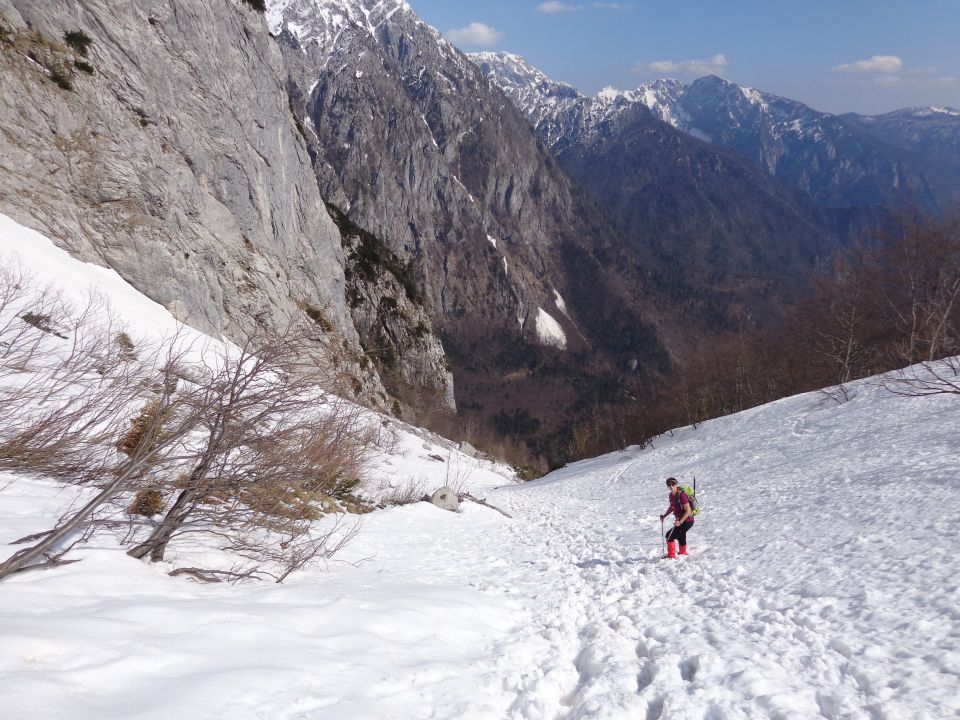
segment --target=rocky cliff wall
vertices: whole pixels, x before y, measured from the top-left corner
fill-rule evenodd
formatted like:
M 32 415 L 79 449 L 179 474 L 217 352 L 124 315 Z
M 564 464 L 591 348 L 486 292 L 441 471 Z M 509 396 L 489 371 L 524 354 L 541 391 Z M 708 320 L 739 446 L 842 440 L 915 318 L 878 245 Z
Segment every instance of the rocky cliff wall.
M 0 0 L 0 211 L 45 233 L 77 257 L 114 268 L 138 289 L 171 310 L 181 320 L 204 331 L 234 335 L 260 325 L 268 326 L 305 313 L 322 320 L 345 368 L 355 375 L 371 400 L 387 403 L 375 368 L 365 361 L 346 296 L 345 263 L 341 233 L 325 209 L 302 128 L 292 114 L 281 56 L 261 14 L 240 0 L 114 2 L 107 0 Z M 432 334 L 424 338 L 427 359 L 412 357 L 412 366 L 428 366 L 444 351 Z M 422 372 L 417 378 L 442 394 L 449 394 L 450 379 L 441 367 L 434 377 Z
M 60 1 L 0 0 L 0 8 L 14 37 L 2 47 L 0 81 L 0 210 L 43 231 L 79 258 L 111 266 L 144 293 L 172 310 L 178 318 L 206 331 L 224 331 L 257 318 L 276 319 L 292 312 L 297 300 L 323 308 L 345 333 L 352 335 L 344 298 L 343 260 L 338 230 L 325 211 L 304 144 L 290 115 L 279 56 L 260 15 L 241 2 L 221 0 L 120 3 L 97 0 Z M 63 42 L 66 32 L 81 32 L 91 40 L 85 56 Z M 66 74 L 72 90 L 51 81 L 51 73 Z M 90 73 L 79 70 L 76 61 L 87 63 Z

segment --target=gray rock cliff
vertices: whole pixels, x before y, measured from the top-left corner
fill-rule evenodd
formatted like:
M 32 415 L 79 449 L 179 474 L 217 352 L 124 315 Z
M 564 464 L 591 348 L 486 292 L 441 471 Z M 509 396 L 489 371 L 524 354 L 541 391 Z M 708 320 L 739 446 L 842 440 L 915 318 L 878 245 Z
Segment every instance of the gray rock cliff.
M 620 272 L 616 233 L 568 178 L 509 99 L 465 55 L 422 21 L 403 0 L 268 0 L 268 20 L 286 61 L 292 103 L 308 137 L 321 191 L 354 222 L 381 238 L 408 271 L 445 346 L 456 378 L 458 406 L 486 426 L 515 437 L 553 434 L 552 446 L 564 443 L 562 434 L 598 393 L 614 394 L 630 357 L 646 367 L 663 368 L 669 363 L 649 313 L 656 288 L 634 284 L 646 272 L 635 261 L 629 278 Z M 602 389 L 594 388 L 606 371 Z
M 279 322 L 309 310 L 329 324 L 330 342 L 370 399 L 387 404 L 375 367 L 361 368 L 363 351 L 348 302 L 342 235 L 325 208 L 301 125 L 292 114 L 281 55 L 260 14 L 240 0 L 165 0 L 119 3 L 102 0 L 0 0 L 0 212 L 44 232 L 77 257 L 113 268 L 138 289 L 171 310 L 177 318 L 207 332 L 231 334 Z M 433 377 L 423 371 L 417 381 L 448 394 L 450 378 L 441 368 Z M 444 352 L 432 335 L 426 348 L 409 347 L 432 358 Z M 90 40 L 69 45 L 65 38 L 70 31 Z
M 290 311 L 297 299 L 325 308 L 349 334 L 339 234 L 326 212 L 310 168 L 306 148 L 290 115 L 278 52 L 265 32 L 262 18 L 244 4 L 225 0 L 137 3 L 1 0 L 0 7 L 19 38 L 0 53 L 0 121 L 3 125 L 0 210 L 45 232 L 78 257 L 111 266 L 141 291 L 172 310 L 179 318 L 206 331 L 223 331 L 261 315 L 274 319 Z M 72 90 L 63 89 L 45 77 L 44 67 L 30 61 L 31 39 L 48 44 L 71 75 Z M 82 31 L 92 40 L 86 59 L 92 74 L 69 69 L 79 55 L 61 41 L 66 31 Z

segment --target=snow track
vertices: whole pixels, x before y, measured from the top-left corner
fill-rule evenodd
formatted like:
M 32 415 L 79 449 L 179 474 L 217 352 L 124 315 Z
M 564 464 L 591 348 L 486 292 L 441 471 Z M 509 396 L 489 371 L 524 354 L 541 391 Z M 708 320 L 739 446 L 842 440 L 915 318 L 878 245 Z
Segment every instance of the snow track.
M 541 481 L 504 491 L 498 501 L 520 518 L 507 545 L 524 549 L 509 583 L 530 596 L 530 614 L 511 638 L 498 647 L 512 700 L 510 718 L 940 718 L 960 714 L 960 577 L 956 560 L 960 527 L 956 516 L 958 485 L 957 398 L 907 399 L 888 396 L 880 388 L 861 385 L 862 398 L 839 406 L 818 393 L 789 400 L 657 440 L 655 449 L 636 449 L 572 466 Z M 706 509 L 689 536 L 694 556 L 676 561 L 660 560 L 659 514 L 667 505 L 663 478 L 676 473 L 688 480 L 696 472 Z
M 83 720 L 120 720 L 152 688 L 160 688 L 156 703 L 137 709 L 138 720 L 176 716 L 238 720 L 454 719 L 485 720 L 809 720 L 938 720 L 960 716 L 960 443 L 960 403 L 956 397 L 902 398 L 865 383 L 851 401 L 839 405 L 818 394 L 801 396 L 660 438 L 653 445 L 576 464 L 527 485 L 503 484 L 486 469 L 471 477 L 474 490 L 513 515 L 513 520 L 469 502 L 458 515 L 422 503 L 372 515 L 341 558 L 360 563 L 298 574 L 283 587 L 205 587 L 165 577 L 162 568 L 142 565 L 109 548 L 87 552 L 83 563 L 5 583 L 0 598 L 0 704 L 22 720 L 74 717 Z M 692 557 L 662 560 L 659 514 L 667 506 L 665 476 L 697 479 L 703 512 L 689 536 Z M 29 483 L 8 487 L 0 540 L 33 530 Z M 422 440 L 410 438 L 382 470 L 392 475 L 444 472 Z M 56 496 L 50 492 L 32 502 L 52 513 Z M 43 703 L 27 700 L 42 690 Z

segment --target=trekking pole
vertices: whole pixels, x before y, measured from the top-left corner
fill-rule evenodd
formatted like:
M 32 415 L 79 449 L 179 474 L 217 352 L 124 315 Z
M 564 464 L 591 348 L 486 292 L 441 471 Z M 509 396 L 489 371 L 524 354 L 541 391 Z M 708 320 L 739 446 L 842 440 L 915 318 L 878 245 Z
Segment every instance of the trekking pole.
M 661 539 L 662 555 L 666 555 L 665 535 L 664 530 L 664 520 L 661 516 L 661 531 L 660 535 Z

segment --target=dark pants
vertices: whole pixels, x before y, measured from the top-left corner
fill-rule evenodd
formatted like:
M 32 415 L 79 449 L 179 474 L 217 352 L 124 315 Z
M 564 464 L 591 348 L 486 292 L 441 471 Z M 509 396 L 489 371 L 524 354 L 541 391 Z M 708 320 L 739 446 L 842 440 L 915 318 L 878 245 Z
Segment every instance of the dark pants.
M 678 540 L 680 547 L 685 547 L 687 544 L 686 535 L 687 533 L 693 525 L 693 519 L 689 519 L 679 526 L 676 526 L 670 529 L 666 534 L 666 539 L 669 543 L 674 540 Z

